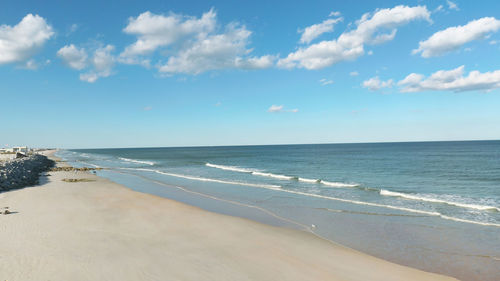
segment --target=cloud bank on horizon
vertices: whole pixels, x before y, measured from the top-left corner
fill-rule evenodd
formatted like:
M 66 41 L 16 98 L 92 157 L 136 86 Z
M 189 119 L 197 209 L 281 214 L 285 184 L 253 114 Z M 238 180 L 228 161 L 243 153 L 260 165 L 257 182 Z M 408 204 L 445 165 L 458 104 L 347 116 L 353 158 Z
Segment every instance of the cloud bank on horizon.
M 79 72 L 79 80 L 91 83 L 119 72 L 116 68 L 120 65 L 130 65 L 153 69 L 161 76 L 188 75 L 198 75 L 206 72 L 229 70 L 257 70 L 273 68 L 289 71 L 297 70 L 312 71 L 333 67 L 337 64 L 356 60 L 374 53 L 368 48 L 397 40 L 398 30 L 407 25 L 416 25 L 420 28 L 433 29 L 434 18 L 444 10 L 458 12 L 461 8 L 455 3 L 448 0 L 433 10 L 424 5 L 413 6 L 397 5 L 391 8 L 381 8 L 361 15 L 347 24 L 343 31 L 339 26 L 348 20 L 340 11 L 333 11 L 325 18 L 304 27 L 296 27 L 297 45 L 291 47 L 294 51 L 284 51 L 285 55 L 274 53 L 260 53 L 252 45 L 253 32 L 239 21 L 225 23 L 221 22 L 214 7 L 198 16 L 171 12 L 164 14 L 147 11 L 129 17 L 120 33 L 133 39 L 132 43 L 121 46 L 112 42 L 98 42 L 94 44 L 77 44 L 69 41 L 59 47 L 54 55 L 68 68 Z M 466 74 L 465 67 L 459 60 L 455 69 L 437 69 L 427 75 L 409 71 L 399 78 L 385 77 L 376 72 L 362 82 L 361 86 L 371 91 L 394 89 L 401 93 L 432 91 L 462 92 L 467 91 L 487 91 L 500 88 L 500 70 L 492 69 L 485 71 L 472 70 Z M 40 65 L 34 58 L 48 42 L 56 37 L 57 29 L 40 15 L 28 14 L 15 25 L 0 25 L 0 65 L 12 64 L 29 69 L 37 69 Z M 500 30 L 500 20 L 486 15 L 461 24 L 442 28 L 426 38 L 421 38 L 416 46 L 408 50 L 408 56 L 418 57 L 422 60 L 431 60 L 462 50 L 473 50 L 467 46 L 473 43 L 488 44 L 485 40 Z M 269 107 L 269 112 L 297 112 L 277 105 Z M 333 80 L 319 76 L 318 80 L 322 86 L 333 84 Z M 79 32 L 79 25 L 72 24 L 70 33 Z M 348 75 L 354 78 L 360 74 L 352 70 Z M 489 44 L 494 45 L 497 41 L 491 40 Z

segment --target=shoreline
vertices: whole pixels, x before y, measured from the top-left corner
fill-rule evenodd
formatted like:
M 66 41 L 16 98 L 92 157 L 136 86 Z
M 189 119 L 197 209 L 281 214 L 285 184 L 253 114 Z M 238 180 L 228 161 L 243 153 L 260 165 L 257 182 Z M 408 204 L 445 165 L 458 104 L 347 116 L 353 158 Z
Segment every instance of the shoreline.
M 211 212 L 166 198 L 139 192 L 87 172 L 57 171 L 42 180 L 40 185 L 12 191 L 0 193 L 0 207 L 8 206 L 13 214 L 1 216 L 3 230 L 0 234 L 0 248 L 6 249 L 0 258 L 0 278 L 11 280 L 89 280 L 93 279 L 120 280 L 161 280 L 167 277 L 171 280 L 311 280 L 457 280 L 450 277 L 422 271 L 382 260 L 343 246 L 308 232 L 272 226 L 246 219 Z M 75 179 L 75 182 L 66 182 L 62 179 Z

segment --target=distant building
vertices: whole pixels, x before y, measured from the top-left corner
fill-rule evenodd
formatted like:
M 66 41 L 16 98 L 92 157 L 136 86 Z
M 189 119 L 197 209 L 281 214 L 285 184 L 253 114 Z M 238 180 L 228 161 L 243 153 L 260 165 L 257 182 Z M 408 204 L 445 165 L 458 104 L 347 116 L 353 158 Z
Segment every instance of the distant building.
M 21 147 L 4 148 L 0 149 L 0 153 L 16 153 L 29 154 L 27 153 L 31 150 L 26 146 L 19 146 Z
M 27 154 L 29 150 L 27 146 L 22 146 L 24 147 L 13 147 L 13 151 L 14 150 L 13 152 L 18 152 L 20 153 Z
M 0 149 L 0 153 L 12 153 L 14 152 L 13 148 L 2 148 L 4 149 Z

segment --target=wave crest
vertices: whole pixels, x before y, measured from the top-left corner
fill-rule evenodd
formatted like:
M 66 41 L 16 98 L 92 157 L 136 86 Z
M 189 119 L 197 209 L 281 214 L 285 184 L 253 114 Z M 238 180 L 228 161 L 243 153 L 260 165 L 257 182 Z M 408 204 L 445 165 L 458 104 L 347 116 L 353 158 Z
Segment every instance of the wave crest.
M 355 187 L 359 184 L 354 184 L 338 182 L 331 182 L 318 179 L 311 179 L 294 176 L 289 176 L 264 172 L 258 170 L 238 167 L 236 166 L 228 166 L 209 163 L 204 164 L 209 167 L 236 172 L 247 173 L 258 176 L 273 178 L 281 180 L 297 180 L 303 182 L 314 184 L 322 184 L 326 186 L 333 187 Z
M 119 157 L 119 159 L 124 161 L 129 162 L 141 164 L 146 164 L 151 166 L 155 165 L 155 163 L 151 161 L 144 161 L 140 160 L 132 159 L 121 157 Z
M 462 203 L 458 202 L 449 201 L 441 199 L 427 197 L 425 196 L 420 196 L 409 194 L 397 192 L 390 191 L 382 189 L 379 193 L 384 196 L 389 196 L 405 198 L 406 199 L 422 201 L 434 203 L 439 203 L 451 205 L 459 207 L 479 210 L 486 211 L 484 210 L 495 211 L 500 211 L 498 207 L 482 205 Z

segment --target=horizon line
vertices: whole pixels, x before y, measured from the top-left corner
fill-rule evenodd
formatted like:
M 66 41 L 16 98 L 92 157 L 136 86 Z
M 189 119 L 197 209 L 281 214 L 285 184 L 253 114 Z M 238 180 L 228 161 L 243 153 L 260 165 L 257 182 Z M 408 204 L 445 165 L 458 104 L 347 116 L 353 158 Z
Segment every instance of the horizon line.
M 197 148 L 220 147 L 239 147 L 262 146 L 280 146 L 303 145 L 314 145 L 345 144 L 370 144 L 411 143 L 422 143 L 445 142 L 479 142 L 500 141 L 500 139 L 469 139 L 465 140 L 431 140 L 409 141 L 384 141 L 362 142 L 335 142 L 313 143 L 289 143 L 267 144 L 246 144 L 224 145 L 205 145 L 171 146 L 147 146 L 139 147 L 135 146 L 125 147 L 114 147 L 74 148 L 60 148 L 54 147 L 55 149 L 68 150 L 76 150 L 99 149 L 130 149 L 153 148 Z

